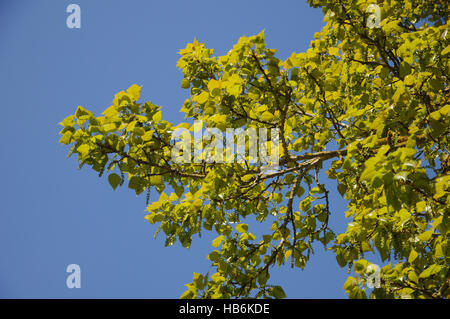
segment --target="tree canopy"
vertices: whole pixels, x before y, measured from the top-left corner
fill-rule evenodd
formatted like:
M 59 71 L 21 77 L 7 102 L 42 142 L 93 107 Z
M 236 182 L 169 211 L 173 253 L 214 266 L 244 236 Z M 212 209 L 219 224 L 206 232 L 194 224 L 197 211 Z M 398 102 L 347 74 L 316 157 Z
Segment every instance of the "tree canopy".
M 135 85 L 115 95 L 113 102 L 99 117 L 81 106 L 62 122 L 61 143 L 72 144 L 69 155 L 77 154 L 81 166 L 88 165 L 102 176 L 105 172 L 113 189 L 125 183 L 139 195 L 155 188 L 160 198 L 148 204 L 146 219 L 166 235 L 166 246 L 178 241 L 188 249 L 194 235 L 206 230 L 218 233 L 208 257 L 215 272 L 211 274 L 195 274 L 182 298 L 285 297 L 283 287 L 269 283 L 271 267 L 285 264 L 302 269 L 307 266 L 315 241 L 335 252 L 337 263 L 342 267 L 352 267 L 356 275 L 348 278 L 343 288 L 351 298 L 446 298 L 450 297 L 448 252 L 450 180 L 449 131 L 450 126 L 448 5 L 447 1 L 391 0 L 380 1 L 326 0 L 308 0 L 310 6 L 322 8 L 326 24 L 314 37 L 307 52 L 294 53 L 284 61 L 277 58 L 275 49 L 266 47 L 264 32 L 240 39 L 225 56 L 215 56 L 213 50 L 196 40 L 179 51 L 180 58 L 177 64 L 184 74 L 181 88 L 190 90 L 190 96 L 180 108 L 186 114 L 187 123 L 173 124 L 163 119 L 164 110 L 150 102 L 139 102 L 140 87 Z M 219 163 L 184 152 L 187 161 L 175 161 L 172 154 L 177 144 L 171 134 L 179 128 L 195 134 L 194 120 L 225 133 L 227 129 L 277 129 L 279 140 L 271 134 L 263 146 L 272 151 L 278 146 L 279 160 L 273 171 L 263 171 L 267 164 L 245 155 L 242 161 Z M 336 234 L 328 222 L 333 206 L 328 197 L 335 191 L 349 203 L 345 214 L 349 219 L 347 231 Z M 363 255 L 373 252 L 378 254 L 385 265 L 379 270 L 380 282 L 369 294 L 365 291 L 375 268 Z M 267 226 L 263 235 L 251 231 L 249 219 Z M 338 186 L 330 188 L 327 179 L 334 179 Z M 203 139 L 202 146 L 208 145 L 212 139 Z M 378 11 L 367 10 L 372 3 Z

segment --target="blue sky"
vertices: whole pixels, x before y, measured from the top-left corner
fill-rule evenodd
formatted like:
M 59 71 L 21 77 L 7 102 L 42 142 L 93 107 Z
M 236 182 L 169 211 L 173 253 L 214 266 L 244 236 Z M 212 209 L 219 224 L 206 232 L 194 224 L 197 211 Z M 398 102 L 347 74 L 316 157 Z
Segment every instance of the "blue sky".
M 2 176 L 0 219 L 0 298 L 178 298 L 185 290 L 184 284 L 191 282 L 193 272 L 205 273 L 210 265 L 205 255 L 212 249 L 211 240 L 215 237 L 204 232 L 201 239 L 195 238 L 190 249 L 186 250 L 178 244 L 165 248 L 163 236 L 153 237 L 156 227 L 145 220 L 145 194 L 137 198 L 134 191 L 123 188 L 113 191 L 106 180 L 87 168 L 77 170 L 76 158 L 66 159 L 68 148 L 58 144 L 60 128 L 57 124 L 80 105 L 98 114 L 109 106 L 115 94 L 135 83 L 142 85 L 141 98 L 163 106 L 163 118 L 173 122 L 182 122 L 184 114 L 178 112 L 189 91 L 180 88 L 182 73 L 176 67 L 178 51 L 195 38 L 214 49 L 217 55 L 225 54 L 242 35 L 254 35 L 264 29 L 268 46 L 279 50 L 278 57 L 285 59 L 293 52 L 306 51 L 310 41 L 323 24 L 321 10 L 310 8 L 305 1 L 293 0 L 265 1 L 197 1 L 91 0 L 87 1 L 41 0 L 3 0 L 0 4 L 0 91 L 2 110 L 0 171 Z M 273 271 L 271 282 L 282 284 L 289 298 L 345 298 L 342 286 L 347 277 L 346 268 L 340 269 L 332 253 L 319 249 L 304 271 L 287 267 Z M 345 202 L 333 196 L 333 215 L 330 222 L 338 232 L 345 229 Z M 66 285 L 66 266 L 73 263 L 80 265 L 82 274 L 81 289 L 69 289 Z M 81 29 L 69 29 L 66 25 L 66 8 L 71 2 L 81 6 Z

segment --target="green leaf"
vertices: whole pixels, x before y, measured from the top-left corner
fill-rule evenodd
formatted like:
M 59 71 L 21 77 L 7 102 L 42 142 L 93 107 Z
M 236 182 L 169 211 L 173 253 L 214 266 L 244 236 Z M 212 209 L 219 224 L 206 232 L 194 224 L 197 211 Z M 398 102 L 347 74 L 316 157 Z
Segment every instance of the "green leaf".
M 413 282 L 417 284 L 419 279 L 417 275 L 414 271 L 410 271 L 408 274 L 408 279 Z
M 280 286 L 272 286 L 268 291 L 269 295 L 270 295 L 276 298 L 277 299 L 281 299 L 286 298 L 286 295 L 282 287 Z
M 67 127 L 71 127 L 75 124 L 74 119 L 74 115 L 71 115 L 67 117 L 60 123 L 58 123 L 62 126 Z
M 430 266 L 422 272 L 419 276 L 419 278 L 426 278 L 433 275 L 437 273 L 441 270 L 441 266 L 436 264 L 433 264 Z
M 219 273 L 216 273 L 212 275 L 211 278 L 215 283 L 220 283 L 225 281 L 227 279 L 224 277 Z
M 203 92 L 197 96 L 195 96 L 195 101 L 200 104 L 203 104 L 207 102 L 209 98 L 209 93 L 205 91 Z
M 192 290 L 188 290 L 184 292 L 180 297 L 180 299 L 193 299 L 195 296 L 193 291 Z
M 143 189 L 142 178 L 137 176 L 133 176 L 129 181 L 128 187 L 134 190 L 135 190 L 136 194 L 138 195 L 143 192 L 144 188 Z
M 194 272 L 193 278 L 193 282 L 196 288 L 199 289 L 203 289 L 204 287 L 204 279 L 203 275 Z
M 104 128 L 105 132 L 111 132 L 116 131 L 116 127 L 117 128 L 115 123 L 110 123 L 103 125 L 103 130 Z
M 119 184 L 120 184 L 122 180 L 120 176 L 117 174 L 113 173 L 108 176 L 108 180 L 113 189 L 115 190 Z
M 212 246 L 216 248 L 220 246 L 222 242 L 225 238 L 225 236 L 221 235 L 219 236 L 212 241 Z
M 434 111 L 436 112 L 432 112 L 430 115 L 430 117 L 434 120 L 439 121 L 441 117 L 441 115 L 440 111 Z
M 150 176 L 150 184 L 154 186 L 159 185 L 163 183 L 162 176 L 160 175 L 152 175 L 154 176 Z
M 141 87 L 136 84 L 134 84 L 127 89 L 127 93 L 132 96 L 135 101 L 137 101 L 139 99 L 140 95 Z
M 68 131 L 67 132 L 66 131 L 60 139 L 59 142 L 63 144 L 70 144 L 72 136 L 72 132 Z
M 449 52 L 450 54 L 450 46 L 449 44 L 446 48 L 441 51 L 441 55 L 444 56 L 448 54 Z
M 341 268 L 345 266 L 346 266 L 347 262 L 344 256 L 341 252 L 337 252 L 336 256 L 336 260 L 338 263 L 338 264 Z
M 274 117 L 275 116 L 271 113 L 267 111 L 266 111 L 261 115 L 261 119 L 264 121 L 271 121 Z
M 414 250 L 412 250 L 408 258 L 408 262 L 411 263 L 418 257 L 418 253 Z
M 445 252 L 442 244 L 437 244 L 435 248 L 435 255 L 434 253 L 435 258 L 440 258 L 445 256 Z
M 145 133 L 145 129 L 141 127 L 135 127 L 133 131 L 136 135 L 143 136 Z
M 411 66 L 406 62 L 402 62 L 400 66 L 400 76 L 403 78 L 411 73 Z
M 236 231 L 240 232 L 241 233 L 246 233 L 248 230 L 248 225 L 243 223 L 239 224 L 237 224 L 236 227 Z
M 433 231 L 432 229 L 429 230 L 424 232 L 418 236 L 419 240 L 424 241 L 424 242 L 429 240 L 432 237 Z
M 221 82 L 220 80 L 218 81 L 214 79 L 211 79 L 208 84 L 208 88 L 211 93 L 212 96 L 216 96 L 220 95 L 221 91 Z
M 337 188 L 339 193 L 342 195 L 340 196 L 344 196 L 347 189 L 347 187 L 343 184 L 338 184 Z
M 450 113 L 450 105 L 446 105 L 440 109 L 439 112 L 444 116 L 445 116 Z
M 270 276 L 269 273 L 264 271 L 265 272 L 261 272 L 258 276 L 257 279 L 259 284 L 261 285 L 265 285 L 267 282 Z
M 339 56 L 339 48 L 337 47 L 333 47 L 328 49 L 329 54 L 335 56 Z
M 215 250 L 208 255 L 208 259 L 212 261 L 215 261 L 219 259 L 220 255 L 219 251 Z M 214 240 L 213 243 L 213 245 L 215 248 L 214 244 Z
M 181 83 L 181 88 L 186 89 L 190 88 L 190 84 L 189 80 L 185 79 L 183 79 Z
M 80 145 L 77 149 L 77 150 L 82 156 L 83 157 L 87 156 L 89 152 L 90 148 L 89 145 L 85 144 Z
M 354 271 L 357 273 L 363 273 L 366 268 L 368 264 L 369 263 L 365 260 L 358 260 L 354 265 Z
M 79 105 L 75 113 L 75 117 L 78 118 L 79 118 L 84 115 L 88 115 L 91 113 L 82 107 L 80 106 Z
M 161 111 L 159 111 L 155 113 L 152 118 L 154 120 L 152 121 L 159 122 L 160 122 L 162 118 L 162 116 Z
M 343 286 L 344 291 L 348 292 L 352 290 L 357 284 L 355 277 L 349 276 Z

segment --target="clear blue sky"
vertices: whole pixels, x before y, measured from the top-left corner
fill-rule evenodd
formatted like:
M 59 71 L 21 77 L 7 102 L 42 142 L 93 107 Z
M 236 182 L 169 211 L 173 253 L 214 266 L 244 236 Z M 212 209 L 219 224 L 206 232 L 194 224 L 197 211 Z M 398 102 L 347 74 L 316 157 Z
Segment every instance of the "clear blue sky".
M 76 158 L 66 159 L 68 148 L 58 144 L 60 127 L 56 124 L 74 112 L 78 104 L 98 114 L 109 106 L 115 94 L 135 83 L 142 85 L 141 98 L 163 106 L 163 118 L 175 122 L 183 121 L 183 113 L 178 112 L 188 92 L 180 88 L 181 71 L 176 68 L 177 52 L 195 37 L 220 55 L 225 54 L 242 35 L 254 35 L 265 29 L 268 46 L 279 50 L 278 56 L 284 59 L 294 52 L 306 51 L 313 36 L 323 25 L 321 10 L 310 8 L 303 0 L 255 1 L 217 1 L 71 0 L 1 0 L 0 5 L 0 93 L 2 117 L 0 148 L 1 199 L 0 226 L 0 298 L 178 298 L 185 290 L 184 284 L 191 282 L 193 271 L 205 273 L 210 265 L 205 255 L 211 250 L 211 240 L 215 237 L 205 234 L 200 240 L 196 237 L 189 251 L 177 245 L 165 248 L 163 235 L 153 240 L 155 227 L 145 220 L 145 195 L 138 197 L 125 187 L 113 191 L 106 181 L 87 168 L 77 171 Z M 282 283 L 289 298 L 345 298 L 342 286 L 347 276 L 346 269 L 340 269 L 332 253 L 319 249 L 305 271 L 286 267 L 273 273 L 271 283 Z M 66 285 L 66 266 L 73 263 L 80 265 L 82 273 L 82 288 L 69 290 Z M 66 24 L 66 8 L 71 2 L 81 6 L 81 29 L 67 29 Z M 339 231 L 345 230 L 345 203 L 333 197 L 333 215 L 330 222 Z

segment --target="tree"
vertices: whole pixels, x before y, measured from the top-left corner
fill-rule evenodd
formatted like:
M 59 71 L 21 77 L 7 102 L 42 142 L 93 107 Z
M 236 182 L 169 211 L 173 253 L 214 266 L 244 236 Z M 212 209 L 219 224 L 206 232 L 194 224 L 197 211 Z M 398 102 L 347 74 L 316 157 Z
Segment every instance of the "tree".
M 181 110 L 191 122 L 175 125 L 162 119 L 161 108 L 149 102 L 139 103 L 140 87 L 135 85 L 115 96 L 113 103 L 98 117 L 81 106 L 62 122 L 61 143 L 72 144 L 69 155 L 76 153 L 81 165 L 89 165 L 101 175 L 107 171 L 109 182 L 114 189 L 125 182 L 138 194 L 154 188 L 161 196 L 148 206 L 147 220 L 165 233 L 167 246 L 179 240 L 184 247 L 190 247 L 192 237 L 203 229 L 216 232 L 218 236 L 212 243 L 214 250 L 207 256 L 216 272 L 211 275 L 195 274 L 182 298 L 286 297 L 282 287 L 268 284 L 271 266 L 287 264 L 303 269 L 307 265 L 314 241 L 330 247 L 341 267 L 352 267 L 356 275 L 349 278 L 343 287 L 351 298 L 366 298 L 366 284 L 371 283 L 376 267 L 363 258 L 366 252 L 376 252 L 387 265 L 379 270 L 380 283 L 370 292 L 370 298 L 446 298 L 450 296 L 448 255 L 450 176 L 450 159 L 448 147 L 450 121 L 448 7 L 445 1 L 395 1 L 308 0 L 311 6 L 323 8 L 326 24 L 317 34 L 306 52 L 293 54 L 285 61 L 278 59 L 275 50 L 266 47 L 264 33 L 240 39 L 225 56 L 215 57 L 212 50 L 196 40 L 181 50 L 178 65 L 185 76 L 180 86 L 191 91 Z M 279 139 L 272 132 L 262 147 L 279 152 L 279 161 L 267 171 L 267 164 L 247 154 L 244 160 L 218 163 L 189 151 L 194 142 L 189 141 L 183 149 L 171 134 L 176 130 L 194 131 L 193 119 L 224 132 L 228 129 L 278 129 Z M 336 235 L 327 223 L 333 208 L 328 195 L 336 191 L 349 202 L 346 216 L 351 219 L 346 232 Z M 265 234 L 253 234 L 246 223 L 250 218 L 268 226 Z M 324 181 L 324 176 L 337 181 L 337 191 Z M 225 148 L 212 151 L 212 156 L 226 152 Z M 204 146 L 219 138 L 202 140 Z M 174 152 L 184 160 L 173 159 Z

